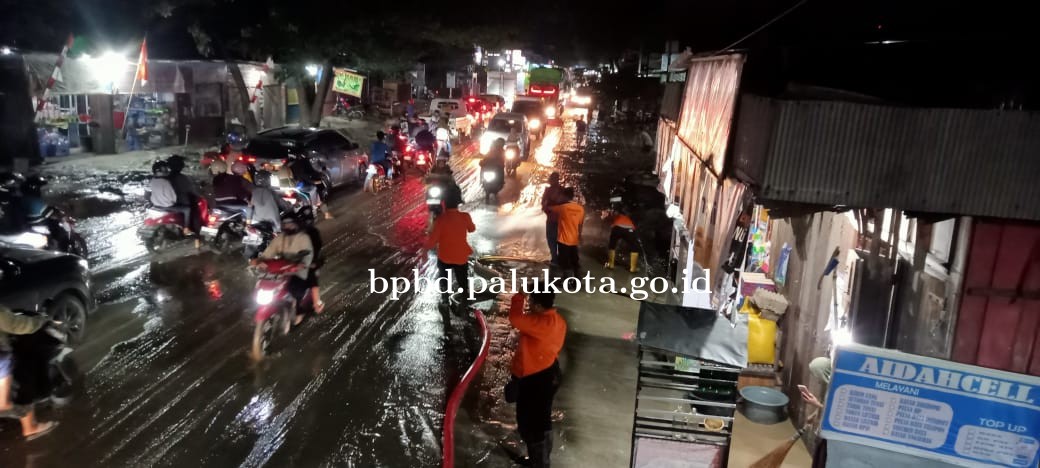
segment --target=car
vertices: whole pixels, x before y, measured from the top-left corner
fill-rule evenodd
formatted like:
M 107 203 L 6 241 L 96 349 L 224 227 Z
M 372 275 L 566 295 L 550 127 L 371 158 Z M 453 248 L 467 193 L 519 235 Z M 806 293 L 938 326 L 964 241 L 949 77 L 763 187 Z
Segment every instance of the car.
M 261 132 L 251 139 L 241 154 L 241 158 L 259 168 L 275 171 L 285 163 L 290 154 L 302 155 L 310 158 L 315 168 L 322 173 L 330 186 L 338 186 L 353 183 L 362 184 L 365 180 L 369 157 L 357 144 L 352 142 L 338 130 L 294 127 L 282 127 Z
M 68 332 L 73 343 L 80 342 L 85 332 L 87 316 L 97 308 L 91 289 L 90 275 L 86 260 L 74 255 L 34 249 L 0 246 L 0 303 L 12 310 L 39 311 L 62 323 L 61 327 Z
M 436 124 L 436 120 L 441 117 L 447 116 L 450 131 L 453 139 L 459 140 L 470 137 L 477 122 L 477 118 L 468 114 L 468 107 L 466 101 L 462 99 L 454 99 L 438 98 L 431 101 L 428 115 L 422 116 L 428 122 L 432 124 Z
M 544 135 L 546 123 L 545 112 L 545 105 L 542 98 L 525 96 L 519 96 L 514 101 L 512 107 L 511 112 L 525 115 L 527 118 L 527 124 L 530 132 L 536 139 L 540 139 Z
M 520 153 L 523 159 L 527 159 L 530 153 L 530 141 L 526 115 L 518 113 L 498 113 L 489 122 L 486 131 L 481 135 L 479 149 L 481 154 L 486 155 L 490 149 L 491 145 L 496 139 L 501 138 L 508 140 L 512 130 L 516 130 L 520 135 L 519 139 Z
M 505 111 L 506 102 L 505 98 L 499 95 L 491 94 L 482 94 L 477 97 L 493 105 L 493 109 L 496 113 Z

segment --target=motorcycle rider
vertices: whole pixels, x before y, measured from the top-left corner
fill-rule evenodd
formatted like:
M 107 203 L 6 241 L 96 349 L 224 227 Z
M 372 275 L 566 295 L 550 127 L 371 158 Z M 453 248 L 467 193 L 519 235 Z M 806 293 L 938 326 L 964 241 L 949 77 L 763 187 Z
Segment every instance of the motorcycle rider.
M 324 185 L 323 175 L 315 169 L 313 164 L 310 159 L 304 155 L 296 153 L 290 153 L 289 157 L 289 161 L 286 166 L 295 182 L 303 184 L 302 190 L 306 192 L 311 201 L 311 205 L 317 210 L 322 212 L 325 219 L 331 219 L 332 216 L 324 206 L 324 200 L 327 188 Z
M 266 171 L 259 171 L 255 177 L 255 184 L 249 201 L 250 213 L 249 219 L 252 223 L 269 222 L 274 226 L 274 231 L 278 233 L 281 229 L 280 221 L 282 212 L 286 212 L 291 210 L 289 204 L 271 187 L 270 182 L 272 175 Z
M 384 172 L 388 178 L 392 178 L 392 168 L 388 157 L 390 152 L 390 148 L 386 141 L 386 134 L 381 131 L 376 131 L 376 138 L 372 144 L 370 154 L 370 163 L 380 165 L 384 168 Z
M 251 196 L 251 190 L 246 179 L 238 175 L 228 173 L 227 168 L 227 164 L 219 160 L 213 162 L 210 166 L 210 170 L 214 177 L 212 181 L 215 201 L 219 204 L 224 205 L 240 205 L 246 207 Z
M 152 164 L 153 178 L 149 182 L 148 197 L 149 203 L 154 207 L 162 209 L 166 211 L 178 212 L 182 214 L 186 220 L 191 217 L 191 211 L 188 206 L 180 205 L 178 203 L 177 193 L 170 178 L 171 172 L 168 162 L 163 160 L 159 160 Z M 192 234 L 189 226 L 183 226 L 185 236 Z
M 588 126 L 584 119 L 584 115 L 579 115 L 578 119 L 575 123 L 576 131 L 576 143 L 579 148 L 583 145 L 587 132 Z
M 13 409 L 13 403 L 10 396 L 13 378 L 11 348 L 8 335 L 24 335 L 34 333 L 44 326 L 49 320 L 46 316 L 28 316 L 15 314 L 5 306 L 0 305 L 0 412 L 7 411 Z M 30 406 L 27 413 L 20 417 L 23 436 L 28 440 L 32 440 L 53 430 L 57 423 L 53 422 L 38 423 L 35 417 L 34 409 Z
M 480 164 L 482 173 L 481 177 L 488 195 L 498 193 L 504 185 L 505 169 L 505 138 L 498 138 L 492 144 L 487 156 Z M 494 181 L 490 182 L 483 179 L 483 173 L 490 170 L 494 171 L 495 177 Z
M 41 176 L 37 175 L 27 177 L 21 186 L 21 195 L 20 200 L 23 210 L 28 222 L 34 223 L 40 220 L 45 216 L 48 205 L 43 199 L 42 192 L 42 187 L 47 184 L 47 180 Z
M 197 202 L 201 195 L 197 186 L 188 176 L 182 173 L 185 166 L 185 158 L 179 155 L 171 155 L 167 160 L 169 171 L 168 179 L 176 194 L 177 201 L 177 205 L 187 207 L 189 211 L 189 215 L 187 218 L 187 226 L 193 233 L 197 233 L 201 226 L 201 215 L 198 211 Z
M 438 154 L 439 158 L 441 154 L 445 154 L 450 157 L 452 149 L 450 140 L 449 121 L 447 117 L 442 117 L 435 133 L 439 153 Z
M 225 145 L 221 153 L 226 163 L 230 165 L 239 160 L 247 143 L 247 138 L 241 133 L 233 130 L 228 133 L 225 138 Z
M 309 279 L 309 273 L 315 258 L 315 248 L 308 233 L 304 231 L 297 214 L 293 212 L 287 212 L 281 216 L 281 233 L 275 237 L 265 251 L 261 253 L 258 259 L 251 260 L 251 264 L 255 265 L 259 263 L 259 259 L 271 259 L 282 257 L 298 257 L 302 253 L 306 252 L 299 261 L 301 267 L 289 278 L 288 289 L 296 302 L 297 310 L 295 317 L 294 325 L 299 325 L 303 320 L 301 305 L 312 288 Z
M 414 136 L 417 150 L 421 150 L 428 151 L 431 156 L 436 156 L 435 152 L 437 141 L 435 136 L 429 129 L 428 125 L 424 122 L 421 126 L 419 132 Z

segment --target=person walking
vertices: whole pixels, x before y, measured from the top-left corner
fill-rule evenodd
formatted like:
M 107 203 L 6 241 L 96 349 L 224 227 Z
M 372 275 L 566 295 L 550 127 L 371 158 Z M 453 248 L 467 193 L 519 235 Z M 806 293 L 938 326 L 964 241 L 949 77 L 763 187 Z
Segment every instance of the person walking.
M 467 240 L 468 233 L 475 232 L 475 226 L 470 215 L 458 209 L 462 201 L 460 194 L 452 193 L 445 197 L 444 203 L 445 209 L 435 220 L 429 236 L 424 246 L 427 250 L 436 248 L 440 274 L 448 278 L 448 284 L 442 299 L 447 304 L 453 290 L 452 277 L 458 281 L 459 288 L 465 294 L 468 276 L 468 260 L 473 251 Z
M 527 447 L 529 467 L 549 468 L 552 443 L 552 423 L 551 418 L 553 398 L 560 385 L 562 376 L 559 365 L 558 356 L 564 344 L 567 329 L 567 325 L 554 306 L 555 294 L 551 292 L 531 293 L 529 313 L 524 312 L 527 296 L 521 292 L 513 296 L 509 313 L 510 324 L 519 332 L 519 341 L 513 356 L 511 368 L 512 379 L 506 389 L 506 399 L 516 403 L 517 431 Z
M 558 264 L 564 275 L 571 274 L 575 276 L 580 276 L 579 252 L 579 246 L 585 211 L 581 205 L 574 201 L 575 193 L 573 187 L 563 188 L 563 203 L 550 208 L 558 218 L 558 231 L 557 235 L 558 249 Z
M 550 209 L 563 202 L 563 187 L 560 182 L 562 178 L 558 172 L 553 172 L 549 177 L 549 184 L 543 192 L 542 201 L 542 208 L 546 215 L 546 239 L 549 249 L 551 258 L 550 265 L 558 265 L 558 216 Z
M 638 137 L 639 143 L 644 154 L 650 154 L 653 148 L 654 141 L 650 134 L 647 126 L 644 125 L 640 127 L 640 133 Z

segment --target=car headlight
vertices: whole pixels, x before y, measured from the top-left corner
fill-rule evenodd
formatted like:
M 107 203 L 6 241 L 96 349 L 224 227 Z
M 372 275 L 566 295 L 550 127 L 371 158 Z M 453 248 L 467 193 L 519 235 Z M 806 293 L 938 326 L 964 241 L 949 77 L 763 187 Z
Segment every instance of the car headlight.
M 517 152 L 514 148 L 510 148 L 506 150 L 505 154 L 506 158 L 511 159 L 515 158 L 517 154 Z
M 268 305 L 274 301 L 275 291 L 270 289 L 261 289 L 257 291 L 255 300 L 257 304 L 263 306 Z
M 491 171 L 485 171 L 482 176 L 484 181 L 487 182 L 494 182 L 496 178 L 496 176 L 495 172 Z
M 37 249 L 46 249 L 48 245 L 48 237 L 42 234 L 30 231 L 21 233 L 11 239 L 10 244 L 22 245 Z
M 437 186 L 434 186 L 429 189 L 427 193 L 428 197 L 433 198 L 438 198 L 442 195 L 442 191 L 441 187 Z
M 556 114 L 557 111 L 555 107 L 547 107 L 545 111 L 546 116 L 550 119 L 555 118 Z
M 532 129 L 537 129 L 540 127 L 541 123 L 539 119 L 532 119 L 529 123 L 529 127 Z

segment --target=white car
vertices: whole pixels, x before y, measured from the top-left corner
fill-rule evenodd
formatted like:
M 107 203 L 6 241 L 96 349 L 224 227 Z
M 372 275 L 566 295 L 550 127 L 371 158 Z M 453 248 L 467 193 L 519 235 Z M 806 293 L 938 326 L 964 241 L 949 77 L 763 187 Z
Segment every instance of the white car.
M 525 115 L 517 113 L 498 113 L 489 122 L 487 128 L 481 136 L 480 141 L 480 151 L 482 155 L 486 155 L 489 151 L 493 143 L 496 139 L 501 138 L 509 142 L 511 132 L 516 134 L 515 142 L 520 146 L 520 153 L 521 159 L 527 159 L 530 153 L 528 122 Z
M 470 137 L 476 120 L 474 117 L 468 114 L 466 104 L 463 99 L 435 99 L 431 102 L 429 115 L 421 116 L 424 119 L 432 126 L 436 124 L 439 117 L 448 116 L 448 127 L 453 138 L 457 140 Z

